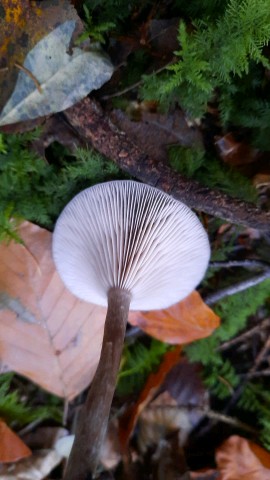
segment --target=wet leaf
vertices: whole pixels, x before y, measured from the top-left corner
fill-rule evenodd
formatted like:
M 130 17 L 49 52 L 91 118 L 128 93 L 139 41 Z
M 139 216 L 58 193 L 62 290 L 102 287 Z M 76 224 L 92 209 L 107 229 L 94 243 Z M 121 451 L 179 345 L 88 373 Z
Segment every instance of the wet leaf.
M 173 344 L 185 344 L 209 336 L 220 325 L 220 319 L 202 300 L 198 292 L 194 291 L 182 301 L 167 309 L 147 312 L 131 312 L 129 316 L 129 321 L 132 325 L 140 327 L 146 333 L 162 341 Z
M 113 72 L 113 67 L 108 58 L 98 51 L 85 51 L 76 47 L 69 52 L 70 41 L 75 28 L 75 21 L 70 20 L 62 24 L 38 42 L 32 50 L 28 53 L 18 77 L 16 85 L 11 97 L 5 106 L 0 116 L 0 125 L 5 125 L 35 118 L 64 110 L 73 105 L 93 90 L 97 89 L 110 79 Z
M 0 419 L 0 463 L 7 463 L 16 462 L 22 458 L 29 457 L 32 453 L 31 451 L 15 432 L 12 431 L 4 421 Z
M 19 244 L 12 242 L 8 245 L 0 244 L 0 360 L 12 370 L 25 376 L 47 390 L 59 396 L 70 399 L 74 397 L 89 385 L 95 372 L 99 358 L 103 333 L 106 309 L 78 300 L 65 288 L 55 269 L 51 254 L 51 233 L 29 222 L 25 222 L 20 227 L 19 234 L 25 244 Z

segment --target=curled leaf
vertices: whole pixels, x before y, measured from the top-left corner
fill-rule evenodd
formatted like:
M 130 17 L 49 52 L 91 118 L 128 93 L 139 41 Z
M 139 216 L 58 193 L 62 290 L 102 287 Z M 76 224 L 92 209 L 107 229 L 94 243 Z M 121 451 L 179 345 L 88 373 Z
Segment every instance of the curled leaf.
M 129 316 L 129 322 L 133 325 L 140 327 L 146 333 L 162 341 L 172 344 L 185 344 L 208 336 L 220 325 L 220 319 L 202 300 L 198 292 L 194 291 L 182 301 L 166 309 L 147 312 L 131 312 Z

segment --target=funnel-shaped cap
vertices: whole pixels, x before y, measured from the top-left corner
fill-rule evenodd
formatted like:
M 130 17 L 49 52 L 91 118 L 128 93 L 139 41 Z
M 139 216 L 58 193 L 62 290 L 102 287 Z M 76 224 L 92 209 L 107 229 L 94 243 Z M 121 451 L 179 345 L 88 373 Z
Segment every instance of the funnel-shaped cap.
M 132 296 L 130 308 L 134 310 L 148 310 L 165 308 L 183 299 L 196 287 L 203 277 L 209 261 L 210 251 L 207 235 L 195 214 L 186 206 L 158 189 L 132 181 L 113 181 L 88 188 L 77 195 L 64 209 L 57 222 L 53 238 L 53 253 L 56 266 L 65 284 L 75 295 L 84 300 L 101 305 L 107 306 L 107 293 L 111 287 L 118 287 L 130 291 Z

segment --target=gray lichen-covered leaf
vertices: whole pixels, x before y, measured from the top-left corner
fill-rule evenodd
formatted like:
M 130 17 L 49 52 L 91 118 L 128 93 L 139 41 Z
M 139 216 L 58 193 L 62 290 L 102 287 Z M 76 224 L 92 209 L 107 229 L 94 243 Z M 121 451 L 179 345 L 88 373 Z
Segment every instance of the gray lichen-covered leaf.
M 84 51 L 79 48 L 73 48 L 71 55 L 68 51 L 70 42 L 75 26 L 75 21 L 67 21 L 55 29 L 40 41 L 36 45 L 28 54 L 23 65 L 33 76 L 36 82 L 24 71 L 20 71 L 15 88 L 11 96 L 0 115 L 0 126 L 39 117 L 64 110 L 73 105 L 93 90 L 98 89 L 112 77 L 113 67 L 109 59 L 99 51 Z M 37 81 L 42 89 L 37 89 Z

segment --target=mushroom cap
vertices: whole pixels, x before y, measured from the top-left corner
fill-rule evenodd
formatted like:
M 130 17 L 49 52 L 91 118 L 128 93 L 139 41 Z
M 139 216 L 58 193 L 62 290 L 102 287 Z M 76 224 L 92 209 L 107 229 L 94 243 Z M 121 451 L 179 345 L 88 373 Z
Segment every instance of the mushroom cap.
M 79 298 L 106 307 L 109 288 L 117 287 L 127 290 L 132 294 L 130 308 L 134 310 L 149 310 L 165 308 L 183 299 L 196 287 L 203 277 L 209 261 L 210 249 L 207 235 L 197 217 L 187 206 L 154 187 L 132 181 L 121 180 L 95 185 L 79 193 L 67 204 L 57 221 L 53 237 L 53 255 L 58 272 L 68 289 Z

